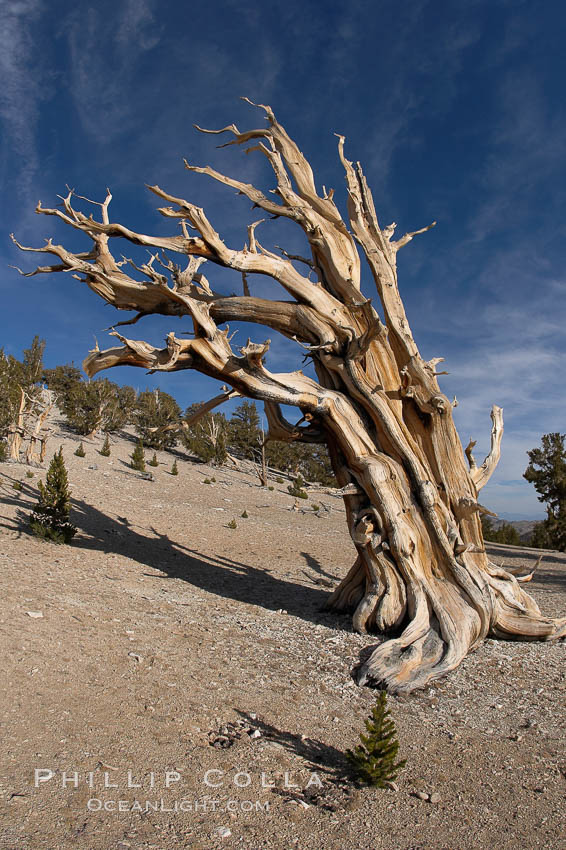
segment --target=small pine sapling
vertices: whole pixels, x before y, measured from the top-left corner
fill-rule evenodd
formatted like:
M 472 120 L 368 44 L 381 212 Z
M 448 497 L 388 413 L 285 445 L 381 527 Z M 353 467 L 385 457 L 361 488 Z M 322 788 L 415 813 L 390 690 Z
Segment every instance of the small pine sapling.
M 26 476 L 29 480 L 30 479 L 34 477 L 34 473 L 28 470 L 27 472 L 26 470 Z
M 131 463 L 130 465 L 132 469 L 142 472 L 145 472 L 145 455 L 142 442 L 143 441 L 139 440 L 134 451 L 131 456 Z
M 292 484 L 288 485 L 288 492 L 296 498 L 308 499 L 308 495 L 304 489 L 305 485 L 305 482 L 300 474 L 292 480 Z
M 111 453 L 111 449 L 108 432 L 105 437 L 105 440 L 102 447 L 100 451 L 100 455 L 104 457 L 109 457 Z
M 375 787 L 383 788 L 396 779 L 399 772 L 406 764 L 406 760 L 396 761 L 399 745 L 395 726 L 387 706 L 387 697 L 385 691 L 381 691 L 370 717 L 364 721 L 368 734 L 360 734 L 361 743 L 352 750 L 346 750 L 346 756 L 358 777 L 366 783 Z
M 152 467 L 157 467 L 159 464 L 156 453 L 154 452 L 152 459 L 148 462 L 148 465 Z
M 231 521 L 227 523 L 227 527 L 231 529 L 235 529 L 237 528 L 237 524 L 234 518 Z
M 46 484 L 39 480 L 39 497 L 38 502 L 30 519 L 30 526 L 33 534 L 44 539 L 59 543 L 69 543 L 78 530 L 69 522 L 70 508 L 70 494 L 67 473 L 63 457 L 62 447 L 60 447 L 59 452 L 55 454 L 50 464 L 46 477 Z
M 83 458 L 86 456 L 86 451 L 85 451 L 83 443 L 81 442 L 78 447 L 74 453 L 77 456 Z
M 176 459 L 173 463 L 171 470 L 171 475 L 176 476 L 179 474 L 177 463 Z
M 248 514 L 245 508 L 241 515 L 242 518 L 248 518 L 249 515 Z
M 17 480 L 15 481 L 14 481 L 12 485 L 15 490 L 19 492 L 22 491 L 22 482 Z

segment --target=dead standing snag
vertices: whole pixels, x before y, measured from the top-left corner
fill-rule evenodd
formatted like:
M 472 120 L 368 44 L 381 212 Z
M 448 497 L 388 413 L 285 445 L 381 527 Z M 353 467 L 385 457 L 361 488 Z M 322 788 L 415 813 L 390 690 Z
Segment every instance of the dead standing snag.
M 37 268 L 33 273 L 67 270 L 117 309 L 137 311 L 130 324 L 149 314 L 192 317 L 195 338 L 180 339 L 170 332 L 164 349 L 114 333 L 121 345 L 89 354 L 83 365 L 89 376 L 112 366 L 128 364 L 156 371 L 196 370 L 221 381 L 241 395 L 264 401 L 271 433 L 282 439 L 327 442 L 338 484 L 343 488 L 349 530 L 358 554 L 355 563 L 328 601 L 335 610 L 352 609 L 355 629 L 377 631 L 385 636 L 359 671 L 359 682 L 375 682 L 393 692 L 408 692 L 454 669 L 488 634 L 505 638 L 550 640 L 566 634 L 566 619 L 546 619 L 513 576 L 488 561 L 482 540 L 478 492 L 491 475 L 498 459 L 502 426 L 501 409 L 493 408 L 492 450 L 482 465 L 477 467 L 468 448 L 469 467 L 454 425 L 451 404 L 437 385 L 437 359 L 425 363 L 415 344 L 398 290 L 396 252 L 428 227 L 394 240 L 394 224 L 381 229 L 361 166 L 344 158 L 344 137 L 339 137 L 338 151 L 347 180 L 348 223 L 343 220 L 330 192 L 318 195 L 309 163 L 267 106 L 262 106 L 268 126 L 241 134 L 234 124 L 213 133 L 232 133 L 231 145 L 248 144 L 268 159 L 278 184 L 269 198 L 253 186 L 208 168 L 186 167 L 234 188 L 270 216 L 291 218 L 304 232 L 312 255 L 305 260 L 265 249 L 258 241 L 253 224 L 248 230 L 248 242 L 241 251 L 226 246 L 202 209 L 155 186 L 149 188 L 166 203 L 159 213 L 180 223 L 179 236 L 149 236 L 109 220 L 109 191 L 99 221 L 73 207 L 73 191 L 64 198 L 62 209 L 37 208 L 38 213 L 57 217 L 92 239 L 92 250 L 76 255 L 49 240 L 41 250 L 57 256 L 57 265 Z M 225 322 L 240 320 L 264 325 L 300 343 L 313 360 L 317 381 L 297 372 L 274 375 L 263 362 L 271 341 L 249 343 L 234 352 Z M 200 270 L 205 260 L 242 274 L 245 294 L 226 297 L 215 292 Z M 156 251 L 142 266 L 114 257 L 109 248 L 115 236 Z M 281 285 L 285 300 L 272 301 L 249 295 L 248 274 L 265 274 Z M 383 312 L 384 322 L 360 289 L 360 252 L 371 270 Z M 280 405 L 298 406 L 303 424 L 295 427 L 284 418 Z M 173 253 L 189 257 L 184 269 L 169 258 Z M 141 282 L 128 274 L 129 264 L 144 276 Z

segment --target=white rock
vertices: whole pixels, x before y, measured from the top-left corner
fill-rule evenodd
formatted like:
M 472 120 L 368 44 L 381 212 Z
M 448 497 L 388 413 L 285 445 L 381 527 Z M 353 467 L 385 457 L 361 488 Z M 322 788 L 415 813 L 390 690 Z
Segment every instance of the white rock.
M 230 829 L 224 826 L 222 826 L 215 829 L 214 833 L 223 839 L 228 837 L 232 834 Z

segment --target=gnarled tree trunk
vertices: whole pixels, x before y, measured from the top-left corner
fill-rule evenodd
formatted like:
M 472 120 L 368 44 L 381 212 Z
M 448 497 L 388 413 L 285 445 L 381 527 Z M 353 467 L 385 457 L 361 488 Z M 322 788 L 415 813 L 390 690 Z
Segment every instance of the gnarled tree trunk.
M 362 169 L 344 158 L 344 138 L 339 136 L 339 155 L 346 175 L 349 223 L 344 222 L 333 200 L 333 190 L 318 195 L 310 165 L 266 105 L 267 126 L 241 134 L 234 124 L 215 133 L 233 133 L 232 145 L 254 142 L 252 148 L 266 156 L 277 179 L 274 201 L 252 186 L 209 169 L 185 166 L 232 187 L 270 215 L 292 219 L 302 228 L 310 246 L 310 258 L 274 253 L 261 246 L 254 234 L 260 221 L 248 226 L 248 242 L 241 251 L 226 247 L 202 209 L 155 186 L 150 189 L 167 203 L 160 213 L 181 223 L 181 234 L 168 237 L 144 235 L 109 220 L 110 193 L 102 204 L 100 222 L 76 209 L 70 192 L 61 209 L 36 208 L 39 213 L 55 216 L 92 238 L 92 250 L 76 255 L 49 241 L 42 250 L 58 256 L 60 264 L 37 268 L 33 273 L 68 270 L 117 309 L 138 311 L 135 317 L 119 324 L 133 324 L 148 313 L 193 317 L 194 339 L 180 339 L 170 332 L 163 350 L 114 332 L 121 346 L 91 352 L 83 364 L 89 376 L 112 366 L 129 364 L 160 372 L 194 369 L 226 383 L 242 395 L 264 401 L 271 438 L 326 443 L 344 496 L 349 531 L 357 552 L 354 565 L 328 601 L 332 609 L 352 609 L 355 629 L 377 631 L 383 639 L 359 671 L 360 682 L 371 681 L 396 692 L 407 692 L 451 670 L 489 634 L 505 638 L 550 639 L 566 634 L 566 621 L 545 618 L 514 577 L 489 562 L 482 540 L 478 494 L 497 464 L 502 428 L 501 409 L 493 407 L 492 451 L 478 468 L 468 446 L 468 464 L 453 421 L 451 404 L 438 387 L 436 367 L 440 358 L 425 363 L 415 345 L 397 286 L 396 253 L 423 229 L 394 240 L 394 225 L 381 229 Z M 312 359 L 318 381 L 299 373 L 272 374 L 263 362 L 270 343 L 248 343 L 236 353 L 231 346 L 227 322 L 241 320 L 267 326 L 300 343 Z M 116 262 L 108 246 L 114 236 L 156 249 L 149 262 L 134 267 L 144 280 L 127 275 L 124 261 Z M 216 293 L 199 269 L 205 260 L 243 274 L 243 295 L 226 296 Z M 270 301 L 250 295 L 249 274 L 268 274 L 293 300 Z M 372 274 L 382 308 L 382 318 L 361 291 L 359 246 Z M 280 405 L 294 405 L 302 411 L 296 426 L 284 419 Z M 190 257 L 183 270 L 169 258 L 172 252 Z M 187 224 L 199 235 L 189 235 Z
M 45 454 L 45 446 L 48 436 L 45 432 L 45 422 L 54 404 L 41 392 L 31 398 L 21 387 L 19 405 L 12 424 L 8 430 L 9 459 L 14 462 L 19 462 L 25 440 L 29 440 L 25 454 L 25 463 L 29 465 L 40 465 L 43 461 Z M 36 450 L 36 445 L 39 440 L 41 448 L 39 455 Z

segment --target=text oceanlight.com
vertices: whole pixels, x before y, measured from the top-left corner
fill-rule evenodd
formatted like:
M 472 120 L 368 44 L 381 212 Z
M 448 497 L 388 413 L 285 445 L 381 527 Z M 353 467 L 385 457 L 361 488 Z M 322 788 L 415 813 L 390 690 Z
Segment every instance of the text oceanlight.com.
M 239 812 L 255 812 L 268 813 L 270 806 L 269 801 L 251 800 L 220 800 L 206 797 L 197 799 L 185 799 L 166 801 L 162 798 L 149 800 L 124 800 L 92 798 L 87 801 L 86 808 L 93 813 L 98 811 L 127 813 L 136 812 L 164 812 L 168 813 L 183 812 L 205 813 L 222 812 L 234 813 Z

